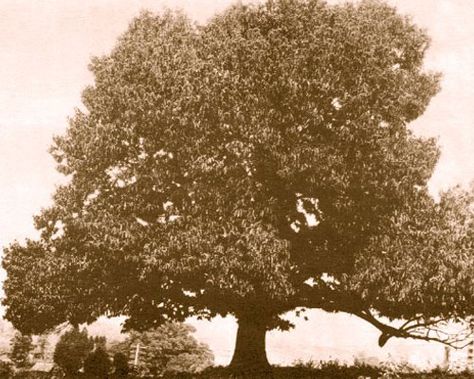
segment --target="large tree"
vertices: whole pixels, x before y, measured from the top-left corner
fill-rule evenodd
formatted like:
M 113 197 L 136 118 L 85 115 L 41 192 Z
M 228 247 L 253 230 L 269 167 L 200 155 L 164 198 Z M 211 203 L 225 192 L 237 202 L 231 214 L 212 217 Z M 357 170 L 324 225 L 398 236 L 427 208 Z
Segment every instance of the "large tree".
M 69 183 L 57 189 L 53 205 L 35 219 L 42 238 L 8 246 L 3 263 L 8 275 L 5 285 L 6 317 L 23 332 L 38 332 L 65 321 L 75 324 L 92 321 L 102 315 L 127 315 L 126 328 L 147 329 L 171 319 L 181 321 L 190 316 L 235 315 L 239 324 L 232 366 L 254 368 L 268 365 L 265 353 L 265 331 L 289 325 L 279 316 L 299 307 L 348 312 L 367 320 L 381 330 L 380 345 L 392 336 L 456 342 L 451 336 L 432 332 L 443 322 L 462 319 L 474 312 L 472 194 L 458 189 L 445 193 L 437 203 L 426 188 L 440 153 L 435 140 L 417 137 L 407 124 L 421 115 L 438 89 L 439 75 L 423 70 L 423 58 L 430 41 L 425 33 L 389 6 L 376 1 L 331 6 L 319 0 L 280 0 L 252 6 L 236 5 L 199 27 L 180 14 L 143 14 L 135 19 L 110 54 L 91 60 L 95 83 L 83 92 L 83 108 L 76 110 L 65 135 L 56 138 L 51 152 Z M 388 324 L 386 320 L 405 319 L 404 324 Z

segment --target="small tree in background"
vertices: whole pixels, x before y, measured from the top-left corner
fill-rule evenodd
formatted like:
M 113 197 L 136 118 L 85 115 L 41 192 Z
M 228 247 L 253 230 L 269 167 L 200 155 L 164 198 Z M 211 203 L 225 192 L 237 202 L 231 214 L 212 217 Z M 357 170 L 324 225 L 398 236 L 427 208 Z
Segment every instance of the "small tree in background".
M 89 337 L 86 329 L 80 331 L 78 327 L 75 327 L 62 335 L 56 346 L 54 353 L 54 362 L 60 366 L 69 375 L 75 375 L 83 365 L 84 361 L 87 356 L 93 349 L 94 343 Z
M 94 378 L 98 378 L 102 379 L 107 377 L 111 366 L 111 362 L 108 355 L 106 351 L 103 347 L 97 347 L 94 351 L 89 353 L 84 362 L 84 373 L 89 377 Z
M 136 368 L 140 376 L 149 376 L 158 377 L 167 373 L 180 372 L 188 372 L 193 373 L 201 371 L 213 364 L 214 357 L 208 346 L 197 341 L 191 334 L 195 330 L 192 326 L 181 323 L 166 323 L 157 328 L 142 332 L 132 331 L 126 341 L 120 343 L 115 346 L 115 350 L 121 353 L 125 356 L 136 351 L 137 343 L 139 346 L 138 364 Z
M 36 341 L 35 345 L 37 348 L 37 353 L 35 357 L 36 358 L 43 360 L 47 359 L 49 343 L 48 340 L 49 335 L 46 333 L 39 336 L 38 337 Z
M 24 335 L 18 331 L 13 338 L 11 344 L 11 350 L 9 356 L 10 358 L 18 369 L 23 369 L 31 367 L 32 363 L 29 354 L 33 347 L 32 341 L 32 337 L 28 335 Z
M 39 337 L 37 343 L 38 348 L 41 359 L 44 359 L 45 355 L 46 348 L 48 343 L 47 338 L 49 337 L 45 334 L 40 336 Z

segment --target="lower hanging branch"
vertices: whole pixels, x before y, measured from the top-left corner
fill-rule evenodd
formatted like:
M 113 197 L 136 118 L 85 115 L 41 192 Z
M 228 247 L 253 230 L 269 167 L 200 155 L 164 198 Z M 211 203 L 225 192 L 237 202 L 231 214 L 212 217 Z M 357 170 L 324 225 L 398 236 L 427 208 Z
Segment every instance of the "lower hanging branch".
M 426 341 L 432 341 L 444 344 L 455 349 L 462 349 L 469 345 L 474 340 L 474 318 L 461 320 L 459 317 L 427 317 L 420 314 L 406 321 L 398 327 L 385 321 L 359 297 L 353 293 L 345 292 L 334 286 L 329 286 L 324 283 L 320 283 L 316 286 L 305 283 L 302 292 L 304 296 L 298 300 L 307 308 L 318 308 L 330 312 L 342 312 L 354 315 L 370 323 L 378 329 L 381 333 L 378 342 L 379 346 L 383 347 L 389 339 L 393 337 L 414 339 Z
M 382 334 L 379 338 L 379 346 L 383 347 L 391 337 L 419 339 L 419 340 L 439 342 L 455 349 L 461 349 L 469 345 L 474 335 L 474 331 L 471 323 L 464 321 L 459 321 L 452 324 L 450 319 L 440 318 L 430 318 L 416 317 L 407 321 L 399 327 L 387 324 L 378 319 L 370 310 L 364 310 L 357 312 L 350 312 L 370 323 L 380 330 Z

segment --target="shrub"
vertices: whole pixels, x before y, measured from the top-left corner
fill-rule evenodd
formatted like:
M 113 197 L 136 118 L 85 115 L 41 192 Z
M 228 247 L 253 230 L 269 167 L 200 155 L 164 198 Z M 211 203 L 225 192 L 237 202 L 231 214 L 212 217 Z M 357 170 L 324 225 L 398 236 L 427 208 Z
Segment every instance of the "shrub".
M 87 356 L 93 349 L 93 342 L 89 338 L 86 330 L 79 331 L 79 328 L 76 327 L 69 331 L 68 331 L 62 335 L 55 348 L 54 355 L 54 362 L 59 366 L 70 376 L 74 376 L 83 365 L 84 361 Z
M 114 377 L 119 378 L 123 378 L 127 376 L 130 370 L 127 357 L 125 354 L 119 352 L 114 355 L 113 361 L 114 373 Z
M 102 379 L 107 377 L 111 366 L 111 362 L 107 353 L 101 346 L 94 351 L 89 353 L 84 362 L 84 372 L 87 377 L 96 378 Z

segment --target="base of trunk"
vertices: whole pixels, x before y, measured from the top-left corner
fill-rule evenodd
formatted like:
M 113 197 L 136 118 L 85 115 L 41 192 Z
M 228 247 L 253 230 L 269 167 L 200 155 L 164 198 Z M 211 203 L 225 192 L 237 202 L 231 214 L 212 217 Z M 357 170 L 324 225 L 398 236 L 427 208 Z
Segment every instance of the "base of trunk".
M 229 367 L 232 372 L 232 378 L 273 378 L 272 369 L 267 359 L 265 348 L 266 325 L 248 319 L 238 320 L 238 328 L 235 349 L 233 357 Z

